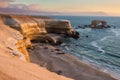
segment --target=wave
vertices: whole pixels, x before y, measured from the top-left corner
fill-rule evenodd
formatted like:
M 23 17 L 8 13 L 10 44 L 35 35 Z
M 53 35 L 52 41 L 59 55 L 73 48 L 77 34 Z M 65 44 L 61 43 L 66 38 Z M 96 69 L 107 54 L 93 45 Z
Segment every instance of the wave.
M 115 35 L 112 35 L 106 36 L 101 39 L 100 40 L 100 41 L 104 41 L 108 39 L 113 37 L 117 37 L 120 36 L 120 29 L 115 29 L 111 28 L 110 31 L 111 32 Z
M 103 48 L 96 43 L 98 42 L 93 41 L 92 40 L 91 45 L 97 48 L 100 53 L 104 53 L 106 52 L 102 49 Z
M 116 37 L 120 36 L 120 29 L 111 29 L 111 30 L 115 35 Z

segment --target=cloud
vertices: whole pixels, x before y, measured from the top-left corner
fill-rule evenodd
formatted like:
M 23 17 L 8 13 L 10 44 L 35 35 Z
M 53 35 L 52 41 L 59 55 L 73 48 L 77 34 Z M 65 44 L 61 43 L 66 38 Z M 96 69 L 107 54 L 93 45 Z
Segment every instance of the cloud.
M 10 2 L 14 2 L 16 0 L 0 0 L 0 8 L 7 8 L 9 6 Z
M 0 2 L 0 7 L 3 8 L 7 8 L 9 6 L 8 2 Z
M 28 4 L 28 9 L 31 11 L 40 11 L 41 10 L 41 6 L 38 4 L 30 4 L 29 6 Z
M 21 9 L 26 10 L 28 9 L 28 6 L 24 4 L 11 4 L 7 7 L 10 8 L 19 9 L 17 10 Z
M 49 10 L 44 9 L 40 6 L 42 5 L 36 4 L 32 4 L 28 5 L 24 4 L 14 4 L 13 2 L 17 1 L 15 0 L 0 0 L 0 13 L 8 14 L 12 13 L 10 14 L 19 14 L 34 15 L 89 15 L 87 16 L 92 15 L 108 15 L 106 13 L 102 12 L 77 12 L 79 13 L 75 12 L 65 12 L 67 11 L 63 12 L 58 11 L 60 12 L 56 11 L 58 12 L 56 12 Z
M 0 13 L 9 14 L 9 13 L 16 14 L 31 14 L 29 15 L 34 14 L 39 14 L 41 11 L 42 10 L 40 5 L 38 4 L 32 4 L 28 5 L 24 4 L 15 4 L 11 2 L 14 2 L 16 0 L 0 0 Z
M 15 0 L 0 0 L 0 2 L 13 2 L 17 0 Z
M 19 14 L 19 13 L 23 14 L 27 14 L 38 13 L 41 11 L 41 6 L 38 4 L 32 4 L 28 5 L 24 4 L 14 4 L 13 2 L 17 1 L 15 0 L 0 0 L 0 13 L 15 13 Z

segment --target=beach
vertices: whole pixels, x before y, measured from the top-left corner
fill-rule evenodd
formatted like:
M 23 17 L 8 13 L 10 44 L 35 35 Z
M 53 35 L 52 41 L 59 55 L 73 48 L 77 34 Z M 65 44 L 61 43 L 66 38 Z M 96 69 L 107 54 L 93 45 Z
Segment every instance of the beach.
M 65 52 L 58 48 L 58 47 L 47 44 L 41 43 L 34 43 L 33 45 L 33 49 L 30 49 L 28 50 L 30 54 L 30 59 L 32 63 L 34 63 L 38 64 L 38 65 L 46 68 L 52 72 L 54 72 L 60 75 L 61 75 L 71 78 L 75 80 L 117 80 L 113 78 L 109 75 L 98 70 L 87 64 L 86 64 L 78 59 L 78 58 L 70 54 Z

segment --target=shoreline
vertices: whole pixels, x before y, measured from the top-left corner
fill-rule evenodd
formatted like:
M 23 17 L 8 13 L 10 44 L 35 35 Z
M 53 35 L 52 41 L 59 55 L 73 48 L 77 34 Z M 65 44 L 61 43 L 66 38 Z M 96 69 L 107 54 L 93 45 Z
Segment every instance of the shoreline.
M 72 55 L 63 51 L 60 49 L 58 47 L 47 44 L 41 43 L 33 43 L 33 49 L 30 49 L 28 50 L 30 54 L 30 59 L 32 63 L 35 63 L 39 65 L 40 66 L 47 68 L 49 71 L 57 73 L 58 75 L 62 75 L 76 80 L 81 80 L 79 79 L 84 80 L 118 80 L 116 79 L 115 79 L 110 75 L 94 68 L 91 65 L 87 64 L 80 60 L 74 55 Z

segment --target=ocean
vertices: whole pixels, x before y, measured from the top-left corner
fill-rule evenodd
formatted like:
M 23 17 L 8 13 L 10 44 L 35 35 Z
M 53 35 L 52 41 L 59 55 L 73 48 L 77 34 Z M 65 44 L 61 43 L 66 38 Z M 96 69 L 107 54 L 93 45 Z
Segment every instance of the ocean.
M 61 19 L 70 20 L 72 25 L 74 29 L 80 33 L 80 38 L 76 40 L 71 38 L 67 39 L 64 46 L 62 45 L 61 45 L 62 47 L 65 51 L 70 53 L 76 56 L 81 60 L 86 63 L 91 65 L 96 68 L 104 72 L 108 73 L 117 78 L 120 80 L 120 17 L 107 17 L 101 16 L 103 17 L 91 16 L 50 16 L 56 19 Z M 87 25 L 91 24 L 92 19 L 93 20 L 104 20 L 108 22 L 108 25 L 113 26 L 110 28 L 99 29 L 83 28 L 78 28 L 79 24 L 80 26 Z

